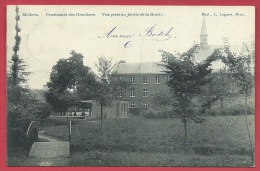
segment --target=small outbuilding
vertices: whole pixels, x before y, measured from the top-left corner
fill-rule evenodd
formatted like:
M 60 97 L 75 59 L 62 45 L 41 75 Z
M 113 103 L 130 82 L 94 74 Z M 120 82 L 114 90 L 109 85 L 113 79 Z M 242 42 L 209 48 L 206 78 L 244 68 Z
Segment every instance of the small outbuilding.
M 128 117 L 129 109 L 129 101 L 123 100 L 113 100 L 113 102 L 108 106 L 103 106 L 103 118 L 126 118 Z M 85 118 L 100 118 L 101 116 L 101 107 L 98 101 L 94 100 L 84 100 L 86 101 L 81 101 L 82 105 L 83 109 L 84 107 Z

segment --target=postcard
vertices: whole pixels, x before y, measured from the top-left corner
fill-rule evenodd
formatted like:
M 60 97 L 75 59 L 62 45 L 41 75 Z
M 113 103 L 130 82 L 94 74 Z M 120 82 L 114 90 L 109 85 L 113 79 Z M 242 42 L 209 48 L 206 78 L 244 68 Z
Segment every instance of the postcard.
M 254 84 L 255 72 L 255 8 L 251 6 L 156 6 L 93 5 L 7 5 L 6 49 L 7 73 L 7 166 L 82 166 L 86 167 L 97 166 L 157 166 L 180 167 L 255 167 L 255 88 Z

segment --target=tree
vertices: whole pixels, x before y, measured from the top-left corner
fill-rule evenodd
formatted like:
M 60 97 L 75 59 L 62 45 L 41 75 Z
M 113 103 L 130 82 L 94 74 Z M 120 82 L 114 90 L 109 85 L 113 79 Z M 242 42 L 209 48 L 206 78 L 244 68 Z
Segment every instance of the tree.
M 221 59 L 227 67 L 230 75 L 232 77 L 236 80 L 236 83 L 239 88 L 239 93 L 243 95 L 245 99 L 245 123 L 249 140 L 251 153 L 251 157 L 252 165 L 254 164 L 254 153 L 253 146 L 249 129 L 247 116 L 248 112 L 248 98 L 252 92 L 254 84 L 253 77 L 252 65 L 252 61 L 254 61 L 255 53 L 254 48 L 255 50 L 254 43 L 251 43 L 251 48 L 246 44 L 248 43 L 243 43 L 243 46 L 240 53 L 238 55 L 234 53 L 231 52 L 229 43 L 227 38 L 225 38 L 224 41 L 224 47 L 216 50 L 213 54 L 215 57 Z
M 24 131 L 26 123 L 23 123 L 29 121 L 25 118 L 29 115 L 23 115 L 26 109 L 25 108 L 22 104 L 22 100 L 20 99 L 24 99 L 23 89 L 20 84 L 21 83 L 27 81 L 24 79 L 26 75 L 27 74 L 23 73 L 24 69 L 23 61 L 20 59 L 18 53 L 21 40 L 19 33 L 21 30 L 18 23 L 20 19 L 19 11 L 19 7 L 17 6 L 15 7 L 16 14 L 15 18 L 16 22 L 15 28 L 16 34 L 14 38 L 15 38 L 15 44 L 13 48 L 14 53 L 12 57 L 10 73 L 7 74 L 7 132 L 8 138 L 7 136 L 8 148 L 8 153 L 15 147 L 20 145 L 25 144 L 26 139 L 25 136 Z
M 15 46 L 13 48 L 14 53 L 12 57 L 13 64 L 12 67 L 12 81 L 14 86 L 18 85 L 19 83 L 19 76 L 18 78 L 19 70 L 19 57 L 18 52 L 20 48 L 19 47 L 21 39 L 20 35 L 19 34 L 19 33 L 21 30 L 18 23 L 20 19 L 19 11 L 19 7 L 17 5 L 16 7 L 16 18 L 15 16 L 16 21 L 15 30 L 16 30 L 15 41 Z
M 113 65 L 112 63 L 112 59 L 110 58 L 106 58 L 105 56 L 102 56 L 98 57 L 98 63 L 95 63 L 95 64 L 98 69 L 98 74 L 99 84 L 98 84 L 96 93 L 98 96 L 99 97 L 98 100 L 100 104 L 101 108 L 101 118 L 100 116 L 101 122 L 101 132 L 103 132 L 103 107 L 111 105 L 113 98 L 113 97 L 112 78 L 114 73 L 113 70 L 116 64 Z
M 155 111 L 157 113 L 158 117 L 162 117 L 160 118 L 166 117 L 168 118 L 174 115 L 171 115 L 175 101 L 174 97 L 172 97 L 172 94 L 170 90 L 158 90 L 154 94 L 150 95 L 152 96 L 150 100 L 151 107 L 153 111 L 147 111 L 151 113 L 152 113 Z M 163 116 L 158 116 L 161 115 Z
M 37 104 L 38 102 L 34 97 L 30 91 L 27 85 L 27 80 L 26 76 L 28 76 L 29 72 L 26 72 L 26 65 L 24 61 L 19 57 L 18 52 L 20 49 L 21 38 L 19 34 L 21 30 L 18 23 L 20 19 L 19 11 L 19 7 L 16 5 L 16 16 L 15 18 L 16 22 L 15 29 L 16 33 L 15 38 L 15 44 L 13 48 L 14 53 L 12 59 L 9 63 L 10 68 L 10 72 L 7 73 L 7 141 L 8 157 L 10 157 L 14 152 L 14 156 L 21 151 L 25 153 L 28 152 L 26 148 L 27 139 L 26 132 L 30 123 L 38 119 L 43 114 L 41 110 Z M 43 113 L 48 114 L 46 112 Z
M 197 46 L 194 46 L 186 52 L 177 57 L 173 55 L 168 52 L 163 51 L 162 56 L 165 56 L 167 60 L 164 64 L 166 69 L 166 73 L 170 74 L 170 79 L 168 82 L 168 84 L 173 91 L 174 96 L 176 101 L 176 108 L 175 106 L 176 113 L 181 119 L 184 124 L 184 143 L 186 146 L 187 138 L 187 121 L 191 120 L 197 123 L 201 123 L 205 120 L 200 116 L 200 112 L 197 111 L 201 106 L 196 105 L 195 99 L 202 91 L 202 87 L 212 80 L 207 76 L 213 71 L 210 69 L 211 61 L 207 60 L 200 63 L 194 63 L 192 59 L 193 55 L 194 54 Z
M 96 84 L 95 75 L 91 72 L 89 67 L 83 65 L 83 55 L 72 50 L 71 55 L 68 59 L 62 59 L 58 60 L 57 64 L 53 66 L 52 71 L 50 75 L 50 80 L 47 84 L 48 88 L 48 92 L 46 92 L 45 96 L 47 100 L 55 109 L 59 109 L 61 111 L 61 115 L 65 115 L 68 107 L 70 106 L 79 104 L 80 101 L 92 97 L 94 93 L 88 93 L 94 88 Z
M 222 68 L 224 69 L 219 69 L 219 70 L 210 74 L 209 76 L 212 80 L 210 83 L 206 84 L 203 88 L 204 90 L 199 97 L 198 100 L 203 101 L 204 101 L 205 109 L 205 111 L 202 111 L 203 113 L 207 111 L 206 110 L 211 108 L 212 105 L 219 100 L 220 100 L 220 111 L 223 116 L 224 106 L 224 100 L 227 98 L 232 97 L 236 95 L 236 91 L 235 88 L 236 88 L 233 83 L 229 76 L 227 71 L 226 68 Z

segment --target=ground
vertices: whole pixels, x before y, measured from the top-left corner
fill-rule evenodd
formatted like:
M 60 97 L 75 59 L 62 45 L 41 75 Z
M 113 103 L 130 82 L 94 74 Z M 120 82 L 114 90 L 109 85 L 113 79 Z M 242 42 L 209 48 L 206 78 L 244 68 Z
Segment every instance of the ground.
M 90 121 L 84 120 L 72 120 L 72 129 L 71 154 L 66 160 L 65 164 L 72 166 L 250 166 L 250 147 L 245 125 L 245 120 L 244 116 L 225 116 L 207 117 L 205 124 L 188 123 L 188 144 L 183 146 L 183 141 L 184 127 L 178 118 L 172 119 L 146 119 L 139 116 L 130 116 L 129 118 L 123 119 L 105 119 L 103 124 L 104 130 L 101 134 L 99 120 Z M 68 128 L 66 124 L 66 118 L 52 119 L 47 122 L 43 128 L 47 135 L 64 140 L 68 140 Z M 249 115 L 250 132 L 254 143 L 254 115 Z M 64 163 L 55 162 L 58 165 L 63 165 Z

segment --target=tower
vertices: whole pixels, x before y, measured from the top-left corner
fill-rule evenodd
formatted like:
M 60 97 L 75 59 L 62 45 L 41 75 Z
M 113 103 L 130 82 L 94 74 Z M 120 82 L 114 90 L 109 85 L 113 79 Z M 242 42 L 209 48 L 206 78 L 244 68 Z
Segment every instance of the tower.
M 201 27 L 200 42 L 201 48 L 202 50 L 206 50 L 208 48 L 207 37 L 208 36 L 207 31 L 205 17 L 203 17 L 202 28 Z

